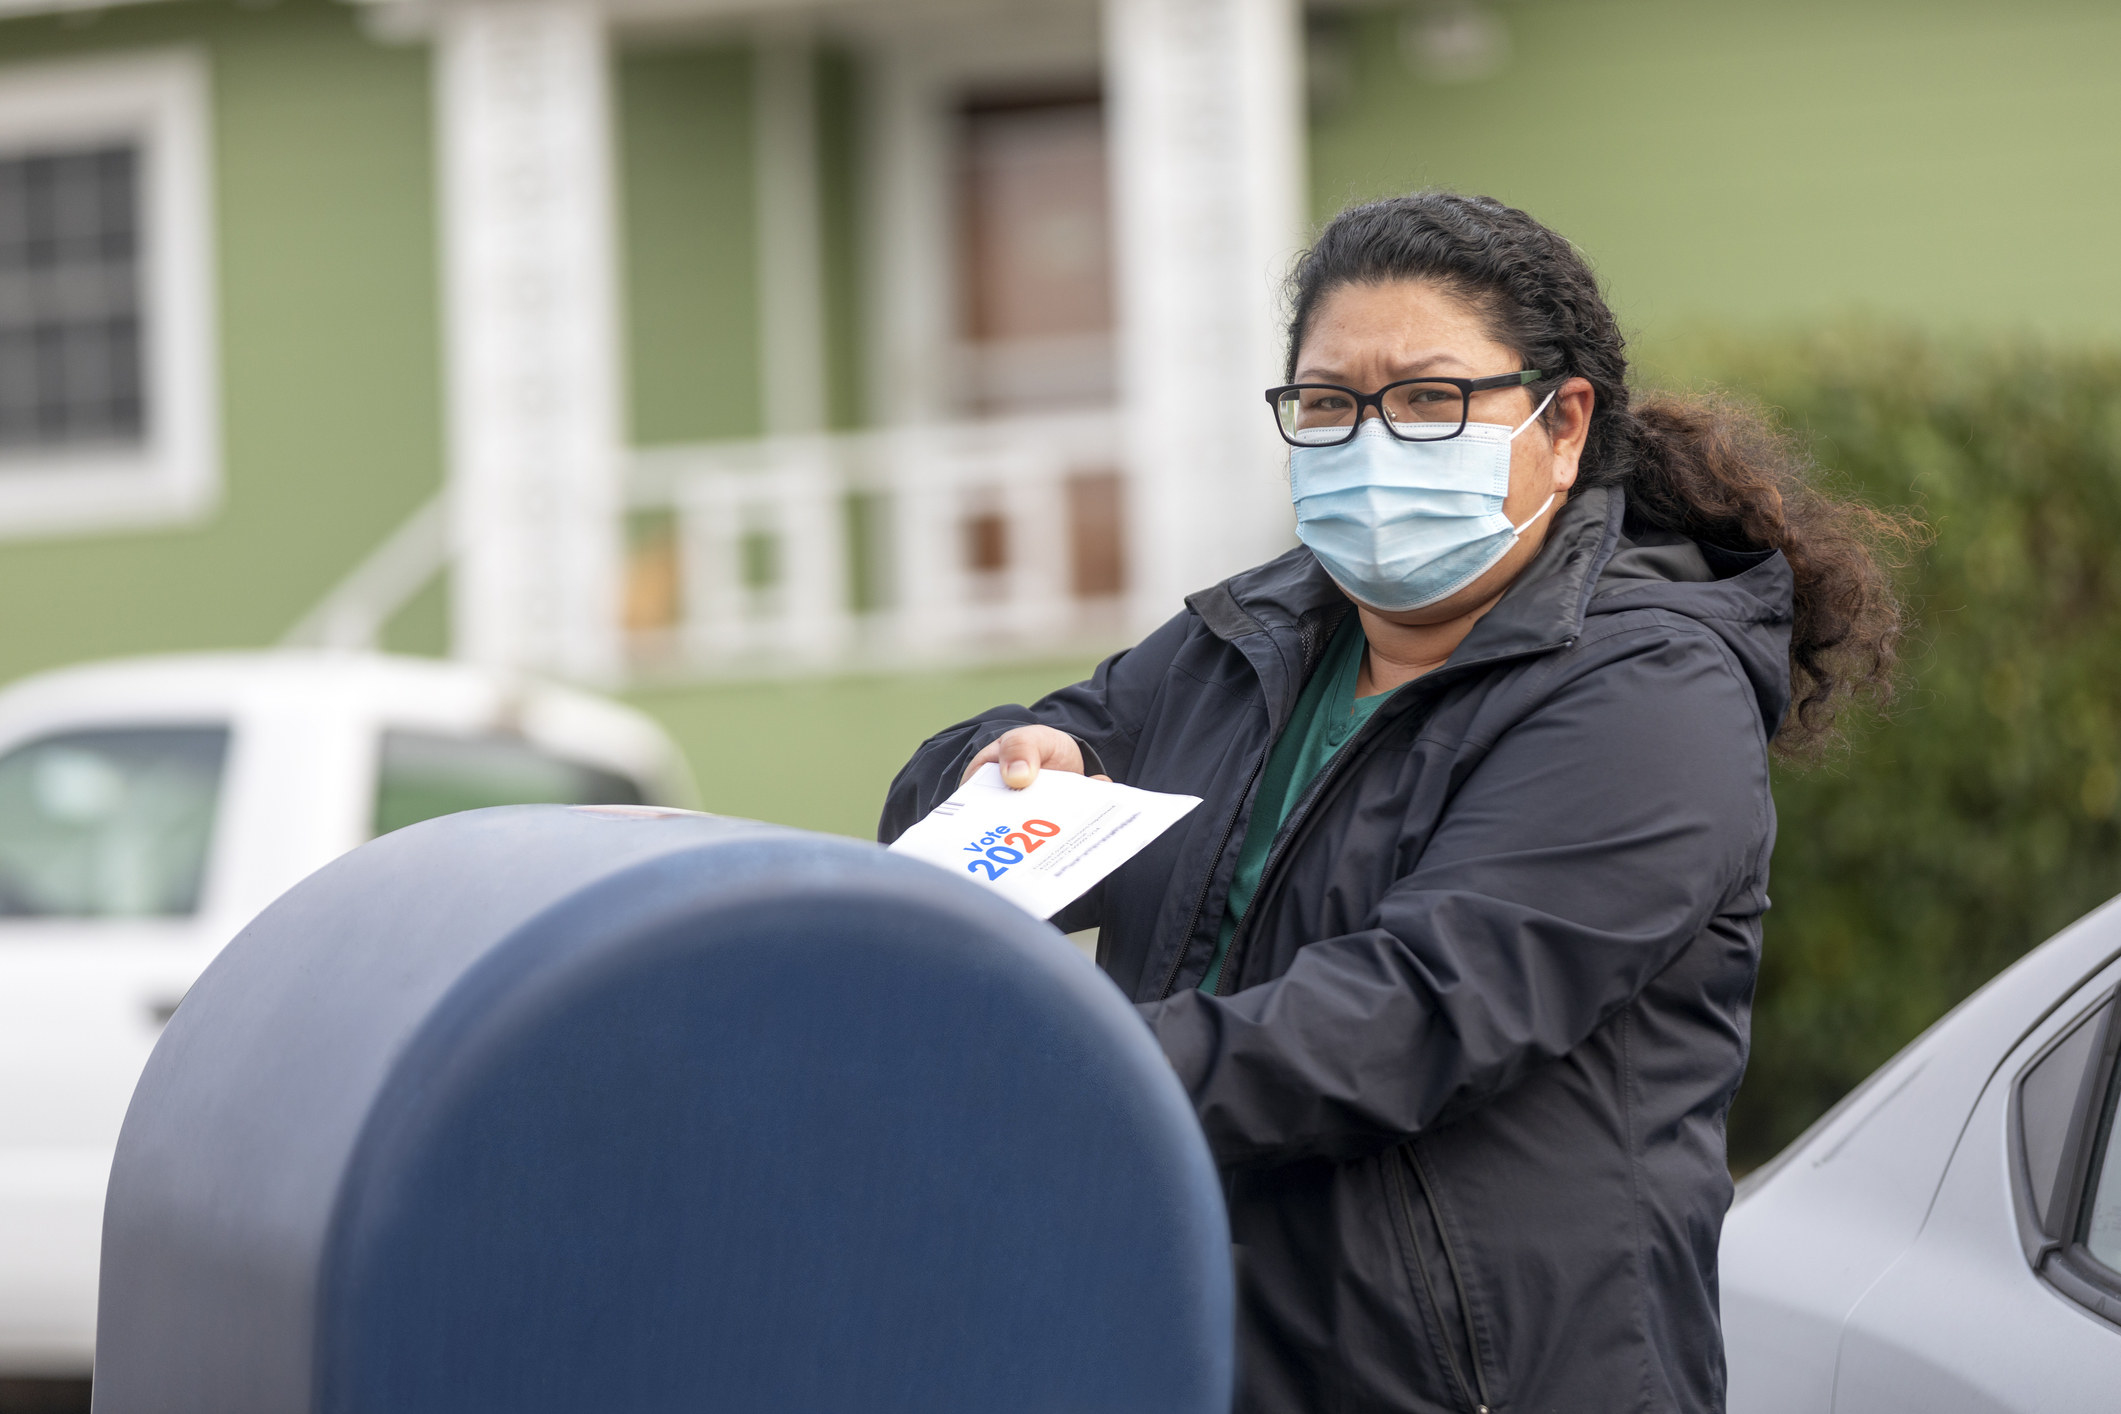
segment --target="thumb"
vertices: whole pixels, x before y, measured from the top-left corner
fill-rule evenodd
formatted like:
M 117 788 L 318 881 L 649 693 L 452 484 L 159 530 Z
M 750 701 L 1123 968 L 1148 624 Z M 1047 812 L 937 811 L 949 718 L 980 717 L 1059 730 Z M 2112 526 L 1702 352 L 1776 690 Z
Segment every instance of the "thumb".
M 1039 771 L 1038 751 L 1034 744 L 1021 739 L 1004 738 L 999 763 L 1003 783 L 1011 789 L 1023 789 L 1033 783 Z

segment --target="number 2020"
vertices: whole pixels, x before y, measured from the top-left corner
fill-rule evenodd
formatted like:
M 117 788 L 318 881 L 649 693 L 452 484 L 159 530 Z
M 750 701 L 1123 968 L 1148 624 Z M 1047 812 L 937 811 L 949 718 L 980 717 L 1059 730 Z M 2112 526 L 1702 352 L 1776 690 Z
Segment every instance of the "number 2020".
M 990 880 L 995 880 L 1008 871 L 1008 866 L 1018 863 L 1029 853 L 1038 849 L 1044 842 L 1060 832 L 1058 825 L 1042 820 L 1026 820 L 1020 830 L 1005 834 L 1001 843 L 988 848 L 982 856 L 968 862 L 968 872 L 982 873 Z

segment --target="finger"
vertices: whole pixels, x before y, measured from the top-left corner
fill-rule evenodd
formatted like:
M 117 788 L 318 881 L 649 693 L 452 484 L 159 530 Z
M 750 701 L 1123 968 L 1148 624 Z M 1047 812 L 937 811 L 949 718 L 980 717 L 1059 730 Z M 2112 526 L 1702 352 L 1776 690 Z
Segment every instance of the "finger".
M 1035 746 L 1040 769 L 1052 769 L 1077 774 L 1084 774 L 1085 765 L 1077 743 L 1070 735 L 1050 728 L 1031 729 L 1035 734 Z
M 1081 761 L 1073 740 L 1065 734 L 1046 727 L 1028 727 L 1009 732 L 999 739 L 1001 772 L 1004 783 L 1012 789 L 1022 789 L 1032 784 L 1040 770 L 1048 767 L 1065 771 L 1081 772 Z
M 1100 773 L 1092 776 L 1091 779 L 1107 783 L 1112 783 L 1112 778 L 1106 774 Z
M 982 748 L 968 764 L 961 774 L 960 785 L 969 780 L 984 764 L 998 760 L 1001 748 L 998 740 Z

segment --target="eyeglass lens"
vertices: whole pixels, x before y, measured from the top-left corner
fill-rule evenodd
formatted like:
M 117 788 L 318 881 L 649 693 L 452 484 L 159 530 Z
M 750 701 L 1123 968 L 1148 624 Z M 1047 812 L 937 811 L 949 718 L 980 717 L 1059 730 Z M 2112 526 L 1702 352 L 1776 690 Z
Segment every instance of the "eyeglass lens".
M 1453 384 L 1416 381 L 1397 383 L 1384 390 L 1380 403 L 1395 432 L 1411 440 L 1431 440 L 1455 435 L 1466 419 L 1466 394 Z M 1346 389 L 1323 385 L 1306 385 L 1289 389 L 1277 399 L 1276 410 L 1284 436 L 1297 444 L 1328 444 L 1347 439 L 1361 407 Z

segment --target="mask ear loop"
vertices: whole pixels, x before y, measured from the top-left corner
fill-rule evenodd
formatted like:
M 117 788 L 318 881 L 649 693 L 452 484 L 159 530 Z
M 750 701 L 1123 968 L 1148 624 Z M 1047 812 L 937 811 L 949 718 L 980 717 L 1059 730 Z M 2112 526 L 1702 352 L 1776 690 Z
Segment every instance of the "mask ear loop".
M 1512 431 L 1508 440 L 1513 442 L 1517 436 L 1539 418 L 1553 400 L 1558 389 L 1550 392 L 1541 402 L 1527 419 Z
M 1513 538 L 1521 537 L 1525 529 L 1538 520 L 1552 505 L 1558 496 L 1558 492 L 1552 492 L 1536 511 L 1521 524 L 1512 524 Z M 1530 416 L 1511 433 L 1509 440 L 1513 442 L 1518 434 L 1538 420 L 1556 394 L 1551 391 Z
M 1523 522 L 1512 526 L 1513 537 L 1520 537 L 1526 528 L 1537 521 L 1557 499 L 1558 492 L 1550 494 L 1537 510 Z

